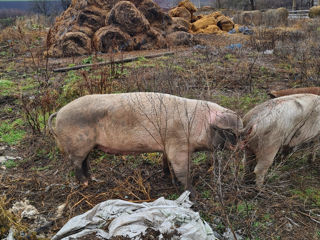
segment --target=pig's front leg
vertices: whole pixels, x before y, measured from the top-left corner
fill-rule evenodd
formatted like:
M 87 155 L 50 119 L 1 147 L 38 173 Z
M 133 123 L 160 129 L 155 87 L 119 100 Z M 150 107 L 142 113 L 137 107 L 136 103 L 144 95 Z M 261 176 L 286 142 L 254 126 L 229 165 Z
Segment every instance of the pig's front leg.
M 171 164 L 176 177 L 183 185 L 185 190 L 189 190 L 194 197 L 196 192 L 193 188 L 191 183 L 190 174 L 189 169 L 190 171 L 191 157 L 191 153 L 190 148 L 189 150 L 187 146 L 180 146 L 176 147 L 170 147 L 167 153 L 168 160 L 169 160 Z

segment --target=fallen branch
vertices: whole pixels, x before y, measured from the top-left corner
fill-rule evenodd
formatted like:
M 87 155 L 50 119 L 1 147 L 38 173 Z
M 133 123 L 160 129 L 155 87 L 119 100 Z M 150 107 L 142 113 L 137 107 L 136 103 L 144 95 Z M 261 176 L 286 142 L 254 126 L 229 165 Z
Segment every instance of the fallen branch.
M 140 60 L 138 59 L 142 57 L 147 58 L 153 58 L 157 57 L 173 55 L 175 53 L 173 52 L 163 52 L 165 53 L 149 54 L 151 55 L 142 56 L 130 57 L 118 59 L 113 59 L 108 61 L 100 62 L 102 63 L 85 64 L 69 67 L 65 67 L 61 68 L 53 69 L 53 72 L 64 72 L 72 70 L 76 70 L 87 67 L 98 66 L 102 66 L 115 63 L 123 63 L 135 61 Z

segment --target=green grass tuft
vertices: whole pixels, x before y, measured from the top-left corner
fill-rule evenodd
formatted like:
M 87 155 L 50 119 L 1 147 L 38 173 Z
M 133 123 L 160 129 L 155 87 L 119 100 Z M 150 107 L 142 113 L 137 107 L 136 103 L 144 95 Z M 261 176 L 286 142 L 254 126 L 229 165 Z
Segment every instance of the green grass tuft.
M 10 123 L 11 122 L 7 120 L 2 122 L 0 126 L 0 141 L 4 142 L 10 145 L 15 145 L 19 143 L 24 137 L 26 134 L 26 132 L 20 128 L 23 124 L 23 123 L 22 119 L 18 119 L 14 121 Z

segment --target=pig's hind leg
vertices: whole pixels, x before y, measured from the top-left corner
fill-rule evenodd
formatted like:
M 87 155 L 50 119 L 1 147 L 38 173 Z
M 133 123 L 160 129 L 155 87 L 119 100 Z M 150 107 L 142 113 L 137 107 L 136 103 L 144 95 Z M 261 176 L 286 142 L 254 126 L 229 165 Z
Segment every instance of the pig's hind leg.
M 255 177 L 254 170 L 256 163 L 256 157 L 253 151 L 252 151 L 248 148 L 246 148 L 245 151 L 245 158 L 244 167 L 245 171 L 244 178 L 244 182 L 247 184 L 254 184 Z
M 269 168 L 272 164 L 277 153 L 279 149 L 279 146 L 275 145 L 273 146 L 271 146 L 263 148 L 260 152 L 256 154 L 257 160 L 257 164 L 255 167 L 254 172 L 256 176 L 256 184 L 258 188 L 261 188 L 263 184 L 265 176 Z
M 82 157 L 84 156 L 73 156 L 72 159 L 75 171 L 75 175 L 77 179 L 81 184 L 88 185 L 88 181 L 90 178 L 89 167 L 88 156 Z
M 94 145 L 90 144 L 90 145 L 85 142 L 83 142 L 83 144 L 79 143 L 76 148 L 69 149 L 68 153 L 69 151 L 68 157 L 72 164 L 73 164 L 75 172 L 75 175 L 77 179 L 81 184 L 88 185 L 88 182 L 90 178 L 89 168 L 90 169 L 88 158 L 88 155 L 90 151 L 94 148 Z

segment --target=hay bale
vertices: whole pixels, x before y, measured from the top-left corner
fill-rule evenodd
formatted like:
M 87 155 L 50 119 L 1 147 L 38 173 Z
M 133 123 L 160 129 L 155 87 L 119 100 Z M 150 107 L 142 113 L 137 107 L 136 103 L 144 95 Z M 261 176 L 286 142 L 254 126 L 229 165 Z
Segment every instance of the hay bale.
M 176 45 L 174 46 L 183 45 L 192 45 L 193 41 L 193 35 L 189 33 L 181 31 L 177 31 L 172 33 L 167 36 L 167 39 L 170 45 Z
M 162 10 L 156 3 L 151 0 L 145 0 L 139 5 L 138 9 L 146 18 L 149 22 L 152 27 L 158 28 L 164 31 L 172 24 L 172 18 L 168 15 L 169 14 L 162 11 Z
M 109 16 L 107 20 L 107 25 L 118 25 L 121 30 L 130 34 L 131 35 L 133 35 L 144 32 L 149 31 L 150 27 L 150 25 L 148 21 L 142 13 L 136 8 L 134 4 L 128 1 L 120 1 L 114 6 L 110 12 Z
M 83 9 L 88 6 L 89 3 L 90 5 L 90 2 L 86 0 L 72 0 L 70 5 L 69 8 L 77 10 L 79 10 Z
M 70 7 L 63 13 L 63 14 L 57 17 L 56 16 L 56 20 L 54 26 L 50 28 L 48 33 L 47 36 L 46 43 L 47 41 L 47 47 L 49 48 L 61 38 L 66 32 L 66 26 L 71 26 L 76 24 L 76 21 L 75 16 L 77 16 L 78 15 L 76 10 Z
M 127 1 L 115 0 L 72 0 L 70 7 L 57 18 L 55 24 L 49 31 L 47 37 L 47 44 L 48 48 L 47 55 L 57 57 L 87 54 L 91 53 L 93 46 L 96 51 L 106 52 L 118 50 L 148 49 L 161 48 L 168 46 L 165 36 L 176 31 L 188 31 L 192 14 L 184 7 L 177 8 L 176 14 L 184 16 L 187 20 L 180 20 L 173 22 L 172 18 L 159 7 L 156 3 L 151 0 L 131 0 Z M 191 9 L 189 5 L 185 5 Z
M 111 11 L 110 10 L 119 2 L 124 0 L 86 0 L 88 3 L 88 5 L 94 5 L 101 9 L 107 10 Z M 136 6 L 139 6 L 143 0 L 127 0 L 131 2 Z M 79 0 L 75 0 L 78 1 L 80 1 Z M 84 0 L 81 0 L 82 1 Z
M 174 17 L 179 17 L 183 18 L 189 22 L 191 21 L 191 13 L 184 7 L 178 7 L 171 9 L 169 12 L 169 16 Z
M 216 19 L 221 16 L 225 16 L 219 11 L 215 11 L 217 12 L 214 12 L 208 15 L 209 16 Z
M 91 38 L 93 37 L 93 35 L 95 32 L 92 28 L 84 26 L 75 25 L 73 26 L 72 27 L 70 32 L 80 32 L 84 33 Z
M 61 48 L 63 55 L 63 56 L 67 57 L 71 56 L 84 55 L 90 53 L 91 53 L 91 39 L 85 34 L 81 32 L 69 32 L 64 35 L 59 45 L 62 46 Z
M 111 52 L 127 50 L 132 50 L 133 48 L 133 43 L 132 43 L 130 35 L 124 32 L 119 28 L 115 26 L 106 26 L 102 28 L 101 28 L 94 34 L 93 41 L 93 45 L 95 49 L 95 50 L 106 53 Z
M 237 33 L 241 32 L 239 30 L 240 25 L 236 24 L 234 25 L 234 29 L 236 32 Z
M 251 25 L 258 26 L 262 24 L 262 12 L 258 10 L 254 10 L 256 11 L 247 11 L 241 12 L 235 15 L 233 19 L 234 22 L 238 24 L 245 25 Z
M 197 22 L 196 21 L 201 19 L 202 17 L 203 19 L 203 15 L 197 15 L 199 16 L 192 15 L 191 18 L 191 23 Z
M 270 9 L 263 13 L 263 24 L 267 26 L 272 26 L 287 25 L 288 14 L 289 14 L 287 9 L 283 8 L 279 8 L 277 9 Z
M 288 19 L 289 13 L 287 9 L 282 7 L 283 8 L 280 8 L 276 9 L 276 13 L 278 24 L 283 25 L 287 25 L 288 21 Z
M 227 32 L 233 29 L 234 28 L 234 24 L 232 20 L 230 19 L 232 18 L 227 17 L 222 15 L 222 16 L 217 17 L 217 26 L 222 30 Z
M 199 20 L 193 23 L 192 22 L 191 28 L 193 32 L 197 32 L 201 29 L 205 29 L 206 28 L 210 25 L 217 25 L 217 21 L 213 16 L 209 15 L 205 16 Z
M 188 30 L 185 26 L 181 26 L 183 25 L 173 23 L 168 29 L 167 34 L 169 34 L 177 31 L 181 31 L 188 32 Z
M 132 37 L 133 42 L 133 46 L 134 50 L 145 50 L 157 48 L 162 48 L 167 47 L 167 42 L 163 36 L 160 33 L 153 29 L 150 30 L 150 31 L 146 33 L 142 33 Z
M 320 17 L 320 6 L 314 6 L 310 8 L 309 13 L 309 17 L 311 18 Z
M 81 11 L 77 18 L 77 21 L 76 21 L 79 26 L 82 26 L 87 27 L 93 30 L 94 32 L 105 25 L 105 21 L 108 11 L 103 10 L 98 8 L 94 6 L 90 6 Z
M 197 9 L 194 5 L 190 0 L 184 0 L 180 2 L 179 1 L 178 7 L 184 7 L 192 14 L 197 11 Z
M 212 34 L 217 34 L 222 32 L 222 30 L 216 25 L 212 25 L 208 26 L 208 27 L 204 29 L 200 29 L 197 33 Z
M 179 17 L 173 17 L 172 19 L 174 24 L 176 24 L 185 29 L 185 31 L 188 31 L 190 28 L 191 24 L 183 18 Z

